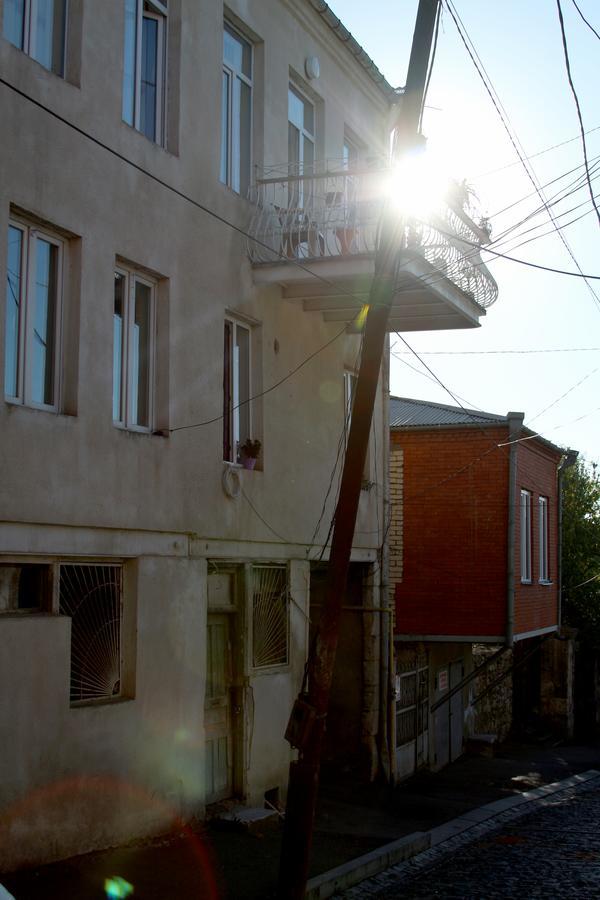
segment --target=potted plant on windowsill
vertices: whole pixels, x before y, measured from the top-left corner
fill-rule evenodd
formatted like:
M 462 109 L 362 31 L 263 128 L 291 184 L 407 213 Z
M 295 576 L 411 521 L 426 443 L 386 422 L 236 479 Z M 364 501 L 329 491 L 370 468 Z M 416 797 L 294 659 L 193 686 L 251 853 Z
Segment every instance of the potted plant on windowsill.
M 261 442 L 258 440 L 252 440 L 251 438 L 247 438 L 245 442 L 239 447 L 242 465 L 247 469 L 251 470 L 254 469 L 261 450 Z

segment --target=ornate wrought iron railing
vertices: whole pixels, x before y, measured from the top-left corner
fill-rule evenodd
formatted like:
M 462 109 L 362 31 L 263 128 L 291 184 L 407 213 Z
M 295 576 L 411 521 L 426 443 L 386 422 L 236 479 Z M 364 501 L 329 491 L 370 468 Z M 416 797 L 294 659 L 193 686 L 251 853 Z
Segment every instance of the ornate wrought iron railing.
M 323 164 L 320 171 L 314 170 L 307 175 L 282 166 L 265 170 L 252 188 L 250 197 L 254 210 L 249 230 L 248 253 L 253 264 L 374 254 L 377 246 L 378 226 L 390 170 L 380 167 L 341 171 Z M 405 246 L 407 260 L 416 257 L 427 262 L 432 269 L 427 275 L 427 284 L 447 279 L 484 309 L 497 299 L 498 287 L 482 260 L 478 249 L 487 235 L 462 209 L 441 203 L 439 209 L 424 222 L 411 221 L 406 225 Z

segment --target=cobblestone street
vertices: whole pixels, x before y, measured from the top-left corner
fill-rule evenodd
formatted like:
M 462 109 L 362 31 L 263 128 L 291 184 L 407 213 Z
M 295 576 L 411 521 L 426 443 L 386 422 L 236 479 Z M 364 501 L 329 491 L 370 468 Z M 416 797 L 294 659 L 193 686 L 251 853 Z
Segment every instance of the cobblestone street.
M 490 823 L 473 829 L 470 835 L 461 835 L 344 893 L 344 900 L 359 900 L 363 898 L 447 898 L 451 900 L 506 900 L 512 898 L 600 898 L 600 790 L 597 779 L 593 788 L 569 790 L 536 804 L 535 810 L 517 818 L 513 812 L 498 817 L 493 828 Z

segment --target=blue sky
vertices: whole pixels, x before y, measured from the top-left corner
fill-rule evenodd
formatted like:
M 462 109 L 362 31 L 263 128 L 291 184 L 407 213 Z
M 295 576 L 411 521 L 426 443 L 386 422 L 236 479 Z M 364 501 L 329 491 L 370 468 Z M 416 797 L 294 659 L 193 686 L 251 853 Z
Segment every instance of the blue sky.
M 482 321 L 481 328 L 468 331 L 406 334 L 408 341 L 463 404 L 493 412 L 524 411 L 526 423 L 553 442 L 578 449 L 589 459 L 600 460 L 600 349 L 566 353 L 573 348 L 600 348 L 600 306 L 581 279 L 537 271 L 503 259 L 488 263 L 500 287 L 500 297 Z M 472 0 L 455 0 L 455 6 L 501 101 L 513 129 L 528 156 L 579 135 L 578 117 L 567 80 L 556 0 L 507 0 L 495 4 Z M 540 204 L 535 196 L 498 215 L 500 210 L 532 193 L 533 188 L 448 14 L 444 9 L 423 129 L 432 152 L 445 157 L 454 176 L 474 186 L 484 211 L 491 215 L 494 236 L 516 223 Z M 404 85 L 417 6 L 416 0 L 331 0 L 330 5 L 394 86 Z M 571 0 L 562 0 L 572 71 L 586 129 L 600 127 L 600 41 L 580 19 Z M 395 394 L 453 404 L 452 398 L 435 382 L 407 366 L 421 367 L 399 342 L 392 352 L 403 354 L 392 362 L 391 389 Z M 600 275 L 600 225 L 593 210 L 563 231 L 583 272 Z M 499 249 L 535 263 L 575 271 L 575 265 L 555 232 L 510 251 L 517 239 Z M 580 139 L 531 159 L 532 166 L 542 185 L 583 164 Z M 600 8 L 594 0 L 577 0 L 581 11 L 600 33 Z M 579 211 L 565 217 L 564 222 L 591 208 L 587 189 L 574 194 L 558 212 L 588 201 Z M 587 136 L 588 158 L 600 156 L 600 128 Z M 534 234 L 553 231 L 546 214 L 533 220 L 541 226 Z M 562 188 L 582 173 L 581 167 L 547 192 Z M 497 353 L 491 351 L 557 349 L 564 352 Z M 600 281 L 592 282 L 600 298 Z

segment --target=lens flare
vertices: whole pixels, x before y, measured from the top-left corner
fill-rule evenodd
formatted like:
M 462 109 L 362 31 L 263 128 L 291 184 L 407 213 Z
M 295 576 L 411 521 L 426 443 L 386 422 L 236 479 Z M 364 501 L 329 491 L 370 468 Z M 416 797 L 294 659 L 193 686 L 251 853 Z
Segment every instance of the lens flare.
M 420 220 L 428 218 L 440 205 L 448 189 L 449 179 L 439 166 L 434 164 L 428 154 L 421 152 L 405 156 L 393 169 L 389 177 L 387 191 L 393 208 L 400 214 Z
M 121 876 L 112 876 L 114 877 L 105 879 L 104 887 L 106 896 L 110 900 L 119 900 L 119 898 L 126 898 L 134 893 L 134 887 Z

